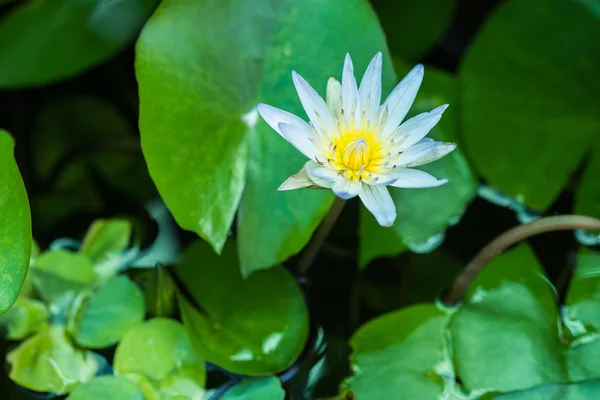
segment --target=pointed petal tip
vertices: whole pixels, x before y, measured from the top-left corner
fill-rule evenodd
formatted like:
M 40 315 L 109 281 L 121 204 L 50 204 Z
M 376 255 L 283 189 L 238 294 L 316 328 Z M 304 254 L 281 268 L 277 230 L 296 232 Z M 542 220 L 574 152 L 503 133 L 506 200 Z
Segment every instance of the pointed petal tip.
M 394 223 L 396 218 L 396 214 L 395 212 L 392 214 L 388 214 L 376 216 L 377 221 L 380 225 L 380 226 L 388 228 L 392 226 L 393 226 Z

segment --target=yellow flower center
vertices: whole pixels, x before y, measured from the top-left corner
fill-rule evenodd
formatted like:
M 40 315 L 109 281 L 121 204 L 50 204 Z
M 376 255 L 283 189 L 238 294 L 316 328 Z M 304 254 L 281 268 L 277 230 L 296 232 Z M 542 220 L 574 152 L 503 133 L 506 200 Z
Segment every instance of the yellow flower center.
M 354 171 L 366 168 L 368 166 L 371 156 L 370 146 L 367 140 L 363 136 L 358 138 L 354 139 L 347 143 L 343 152 L 342 159 L 343 164 L 350 170 Z

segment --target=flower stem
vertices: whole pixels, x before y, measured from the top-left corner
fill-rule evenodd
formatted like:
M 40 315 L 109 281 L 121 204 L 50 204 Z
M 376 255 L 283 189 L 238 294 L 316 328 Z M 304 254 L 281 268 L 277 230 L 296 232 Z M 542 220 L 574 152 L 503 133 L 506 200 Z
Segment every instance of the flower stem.
M 460 301 L 469 285 L 491 260 L 508 248 L 518 242 L 541 233 L 564 230 L 582 229 L 587 230 L 600 230 L 600 220 L 589 216 L 571 215 L 544 217 L 532 222 L 512 228 L 498 236 L 482 249 L 477 254 L 469 263 L 461 273 L 455 280 L 447 293 L 445 300 L 446 304 L 453 305 Z
M 345 204 L 345 200 L 336 196 L 328 212 L 325 216 L 321 224 L 309 243 L 301 257 L 298 266 L 297 271 L 300 276 L 306 275 L 307 272 L 311 266 L 316 256 L 323 245 L 325 240 L 331 231 Z

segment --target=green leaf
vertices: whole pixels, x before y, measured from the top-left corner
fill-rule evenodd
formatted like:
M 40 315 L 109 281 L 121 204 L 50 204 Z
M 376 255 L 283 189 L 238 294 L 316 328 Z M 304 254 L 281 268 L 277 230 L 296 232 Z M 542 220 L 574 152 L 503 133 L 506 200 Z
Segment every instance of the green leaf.
M 26 191 L 13 155 L 14 143 L 9 133 L 0 128 L 0 314 L 4 313 L 11 307 L 18 297 L 20 289 L 24 282 L 30 262 L 32 239 L 30 214 Z
M 546 385 L 520 392 L 510 393 L 492 398 L 495 400 L 576 400 L 594 400 L 600 398 L 600 381 L 589 381 L 580 383 L 568 385 Z
M 309 325 L 307 308 L 300 289 L 292 276 L 283 268 L 279 266 L 263 271 L 259 271 L 244 279 L 239 270 L 234 241 L 225 245 L 222 256 L 216 256 L 207 243 L 195 241 L 186 252 L 182 263 L 176 269 L 177 281 L 183 284 L 192 297 L 190 301 L 179 295 L 183 323 L 197 352 L 207 360 L 234 373 L 249 375 L 263 375 L 279 372 L 285 369 L 301 354 L 308 336 Z M 191 300 L 202 309 L 197 311 L 190 302 Z
M 88 348 L 103 348 L 118 342 L 128 330 L 141 322 L 145 315 L 145 302 L 143 292 L 126 276 L 122 275 L 112 279 L 98 289 L 76 314 L 74 324 L 74 338 L 77 343 Z
M 140 389 L 136 384 L 125 378 L 117 376 L 98 376 L 76 387 L 73 391 L 67 398 L 67 400 L 104 400 L 108 399 L 115 400 L 145 400 L 144 396 Z
M 255 105 L 262 101 L 305 117 L 292 83 L 291 70 L 296 69 L 323 94 L 329 75 L 341 75 L 344 53 L 351 52 L 359 75 L 377 51 L 387 47 L 376 18 L 366 0 L 297 1 L 283 0 L 276 5 L 267 0 L 252 1 L 236 0 L 226 3 L 216 0 L 197 2 L 171 0 L 163 2 L 143 30 L 137 45 L 136 71 L 140 89 L 140 126 L 143 150 L 152 176 L 159 191 L 181 227 L 196 232 L 218 251 L 222 248 L 239 204 L 238 241 L 242 269 L 245 274 L 274 265 L 301 250 L 327 210 L 333 198 L 328 191 L 304 190 L 287 193 L 277 192 L 278 186 L 291 175 L 297 173 L 306 159 L 259 118 Z M 393 80 L 390 60 L 387 54 L 384 59 L 384 87 L 388 90 Z M 215 45 L 215 38 L 228 45 Z
M 147 399 L 151 397 L 182 400 L 202 397 L 206 380 L 205 363 L 195 352 L 190 343 L 181 324 L 171 319 L 155 318 L 137 326 L 127 332 L 121 341 L 115 353 L 114 364 L 115 374 L 128 377 L 136 382 L 136 377 L 144 378 L 151 383 L 150 392 L 145 392 Z
M 51 326 L 22 343 L 8 354 L 6 359 L 10 365 L 10 379 L 28 389 L 40 392 L 50 392 L 58 395 L 68 393 L 79 384 L 92 378 L 99 370 L 101 358 L 90 351 L 86 351 L 73 347 L 63 327 L 59 326 Z
M 570 343 L 571 347 L 568 352 L 569 372 L 571 381 L 577 381 L 600 378 L 600 338 L 598 334 L 600 330 L 600 279 L 598 272 L 600 265 L 600 254 L 589 251 L 583 251 L 579 253 L 577 265 L 570 284 L 562 312 L 563 322 L 571 338 Z
M 377 257 L 397 255 L 408 248 L 422 252 L 423 247 L 431 249 L 431 243 L 438 242 L 437 237 L 442 234 L 448 226 L 457 223 L 475 193 L 476 183 L 465 158 L 459 147 L 448 156 L 419 168 L 428 172 L 439 178 L 446 178 L 450 181 L 441 187 L 422 189 L 406 189 L 390 188 L 390 193 L 396 205 L 397 217 L 395 224 L 390 228 L 384 228 L 378 225 L 366 209 L 361 206 L 360 229 L 360 265 L 364 267 L 369 261 Z M 456 142 L 456 114 L 459 107 L 455 107 L 457 100 L 455 79 L 447 73 L 431 68 L 426 68 L 423 84 L 407 119 L 422 112 L 430 111 L 441 104 L 450 104 L 450 108 L 444 114 L 441 120 L 428 136 L 438 140 Z M 403 75 L 409 71 L 409 67 L 396 58 L 395 63 L 399 75 Z
M 373 6 L 380 20 L 387 37 L 391 53 L 411 62 L 418 62 L 434 45 L 447 29 L 458 3 L 458 0 L 421 0 L 417 1 L 405 0 L 390 1 L 386 0 L 372 0 Z
M 93 222 L 82 242 L 80 250 L 89 257 L 94 265 L 104 261 L 106 257 L 112 254 L 118 254 L 127 248 L 129 243 L 132 229 L 131 223 L 125 219 L 101 219 Z
M 423 399 L 434 399 L 441 396 L 445 385 L 441 374 L 452 373 L 452 368 L 444 341 L 444 330 L 449 317 L 432 304 L 423 304 L 410 307 L 381 316 L 365 324 L 352 336 L 350 343 L 353 349 L 351 363 L 354 374 L 343 383 L 341 391 L 349 389 L 355 392 L 358 399 L 385 399 L 390 398 Z
M 252 378 L 244 380 L 226 392 L 224 396 L 220 398 L 223 400 L 283 400 L 285 397 L 285 393 L 278 378 L 272 377 L 261 377 L 259 378 Z
M 504 391 L 520 390 L 548 383 L 562 383 L 566 381 L 566 368 L 562 355 L 563 348 L 559 340 L 556 305 L 553 290 L 534 255 L 525 243 L 491 261 L 471 285 L 459 310 L 454 315 L 450 324 L 450 330 L 452 337 L 454 361 L 457 373 L 467 390 Z
M 0 37 L 11 39 L 0 42 L 0 57 L 3 61 L 0 66 L 0 87 L 8 88 L 38 86 L 72 77 L 110 58 L 133 39 L 155 6 L 157 0 L 120 1 L 116 2 L 109 0 L 38 0 L 34 2 L 23 2 L 0 20 Z
M 0 316 L 0 325 L 6 329 L 6 338 L 10 340 L 21 340 L 33 333 L 47 326 L 50 313 L 47 306 L 43 302 L 23 296 L 20 296 L 12 307 L 4 315 Z
M 90 259 L 86 255 L 65 250 L 51 250 L 43 253 L 38 257 L 32 265 L 31 274 L 33 285 L 44 300 L 50 303 L 57 302 L 62 297 L 69 293 L 77 292 L 93 283 L 96 279 Z
M 155 267 L 147 271 L 144 275 L 144 284 L 146 304 L 146 308 L 148 313 L 154 316 L 161 317 L 167 317 L 175 315 L 176 309 L 176 292 L 177 288 L 166 268 L 159 264 Z
M 596 217 L 600 217 L 600 191 L 597 182 L 597 178 L 600 171 L 600 140 L 593 149 L 593 153 L 588 161 L 576 191 L 575 198 L 575 204 L 574 209 L 576 214 L 587 215 Z
M 600 55 L 596 38 L 600 36 L 600 15 L 595 15 L 581 2 L 566 0 L 534 0 L 528 1 L 510 0 L 503 3 L 487 21 L 472 44 L 460 69 L 462 88 L 462 121 L 464 146 L 470 158 L 481 174 L 491 184 L 534 210 L 546 210 L 570 179 L 585 155 L 595 145 L 600 127 L 599 113 L 600 83 L 596 73 L 600 68 Z M 565 140 L 569 142 L 565 152 Z

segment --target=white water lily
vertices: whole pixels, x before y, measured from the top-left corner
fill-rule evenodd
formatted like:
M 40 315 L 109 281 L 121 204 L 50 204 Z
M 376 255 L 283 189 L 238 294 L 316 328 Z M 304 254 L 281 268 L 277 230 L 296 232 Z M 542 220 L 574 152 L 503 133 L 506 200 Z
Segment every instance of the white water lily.
M 298 173 L 290 177 L 278 189 L 289 190 L 308 187 L 330 188 L 339 198 L 346 199 L 358 196 L 382 226 L 391 226 L 396 218 L 395 205 L 386 186 L 402 188 L 422 188 L 435 187 L 446 183 L 447 179 L 438 179 L 426 172 L 410 168 L 428 163 L 443 157 L 456 147 L 454 143 L 437 142 L 425 137 L 440 119 L 448 105 L 442 105 L 429 112 L 420 114 L 401 124 L 413 103 L 423 78 L 424 70 L 423 65 L 417 65 L 400 82 L 380 106 L 381 90 L 382 53 L 377 53 L 370 63 L 359 86 L 354 76 L 353 65 L 350 56 L 346 54 L 341 83 L 332 77 L 327 84 L 326 103 L 318 94 L 298 73 L 292 72 L 293 81 L 304 109 L 310 120 L 310 124 L 290 113 L 265 104 L 258 104 L 258 110 L 263 119 L 284 138 L 310 159 Z

